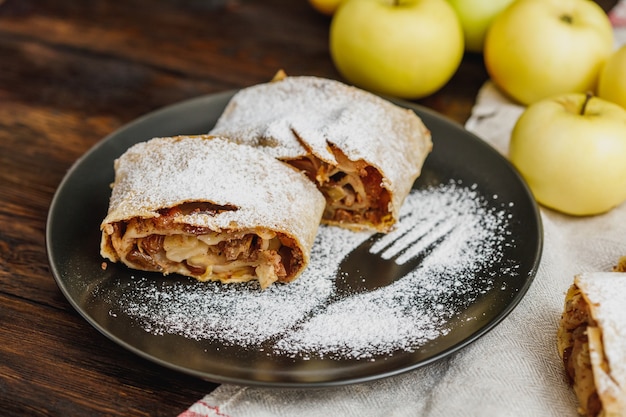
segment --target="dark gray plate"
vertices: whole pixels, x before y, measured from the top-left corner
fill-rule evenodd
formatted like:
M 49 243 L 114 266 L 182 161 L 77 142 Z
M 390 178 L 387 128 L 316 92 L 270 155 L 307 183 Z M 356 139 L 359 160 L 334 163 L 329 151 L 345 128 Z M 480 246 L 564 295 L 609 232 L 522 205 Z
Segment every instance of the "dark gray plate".
M 500 272 L 507 268 L 496 264 L 481 272 L 495 277 L 494 288 L 470 303 L 458 317 L 446 324 L 451 331 L 411 352 L 402 351 L 373 360 L 283 357 L 236 346 L 217 346 L 209 340 L 195 340 L 176 335 L 155 335 L 145 331 L 132 317 L 121 314 L 111 317 L 112 302 L 127 285 L 133 285 L 132 276 L 136 273 L 120 265 L 111 265 L 105 270 L 101 269 L 102 259 L 99 255 L 100 223 L 106 213 L 114 174 L 112 162 L 133 144 L 158 136 L 205 133 L 214 125 L 233 92 L 226 92 L 183 102 L 146 115 L 108 136 L 77 161 L 61 183 L 51 204 L 47 226 L 47 250 L 53 274 L 62 292 L 77 311 L 93 326 L 113 341 L 141 356 L 167 367 L 213 381 L 274 386 L 317 386 L 353 383 L 389 376 L 417 368 L 451 354 L 474 341 L 498 324 L 521 300 L 535 276 L 540 259 L 542 246 L 542 231 L 538 209 L 527 187 L 508 161 L 481 140 L 454 123 L 424 108 L 404 102 L 397 104 L 413 109 L 433 133 L 434 148 L 415 187 L 421 188 L 454 180 L 477 185 L 478 192 L 486 196 L 498 195 L 500 201 L 511 202 L 509 230 L 502 260 L 508 265 L 518 265 L 515 276 Z

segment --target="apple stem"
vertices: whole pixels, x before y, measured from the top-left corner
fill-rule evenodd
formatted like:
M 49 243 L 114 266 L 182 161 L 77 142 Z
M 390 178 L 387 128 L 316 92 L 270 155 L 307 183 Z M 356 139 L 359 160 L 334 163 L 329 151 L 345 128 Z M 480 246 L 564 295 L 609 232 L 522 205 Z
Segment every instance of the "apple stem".
M 583 103 L 580 111 L 580 115 L 584 115 L 587 107 L 588 103 L 593 96 L 594 95 L 590 92 L 587 92 L 585 96 L 585 99 Z

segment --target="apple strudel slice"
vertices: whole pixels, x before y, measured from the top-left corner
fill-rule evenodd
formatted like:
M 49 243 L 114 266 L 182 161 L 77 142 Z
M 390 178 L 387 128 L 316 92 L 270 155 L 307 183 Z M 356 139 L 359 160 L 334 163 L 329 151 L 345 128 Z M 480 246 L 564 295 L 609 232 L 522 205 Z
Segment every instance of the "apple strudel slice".
M 108 213 L 102 223 L 101 256 L 115 262 L 121 262 L 131 268 L 168 274 L 175 273 L 200 279 L 227 282 L 258 280 L 263 289 L 275 282 L 289 282 L 295 279 L 307 265 L 311 248 L 318 229 L 325 202 L 322 195 L 304 174 L 256 149 L 208 136 L 157 138 L 133 146 L 115 161 L 115 175 Z
M 211 132 L 237 142 L 261 148 L 271 155 L 303 171 L 315 182 L 327 200 L 322 222 L 357 229 L 370 229 L 387 232 L 397 219 L 399 209 L 420 173 L 424 162 L 433 147 L 430 132 L 415 112 L 401 107 L 368 92 L 333 80 L 307 76 L 284 78 L 246 88 L 235 93 Z
M 569 378 L 579 402 L 579 412 L 583 415 L 591 417 L 626 417 L 626 308 L 624 304 L 623 296 L 626 291 L 626 273 L 615 272 L 582 273 L 575 277 L 573 285 L 569 289 L 566 296 L 565 305 L 558 332 L 558 349 Z

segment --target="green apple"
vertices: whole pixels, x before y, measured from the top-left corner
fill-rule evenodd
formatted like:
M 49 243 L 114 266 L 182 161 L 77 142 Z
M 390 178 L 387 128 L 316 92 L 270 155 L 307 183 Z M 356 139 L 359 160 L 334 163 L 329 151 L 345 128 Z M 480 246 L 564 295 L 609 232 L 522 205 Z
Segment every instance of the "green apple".
M 416 99 L 430 95 L 445 85 L 458 69 L 463 56 L 464 44 L 462 29 L 458 18 L 452 6 L 445 0 L 345 0 L 333 16 L 330 29 L 330 50 L 332 59 L 339 73 L 351 83 L 366 90 L 408 99 Z
M 484 60 L 489 75 L 494 83 L 505 93 L 515 100 L 526 105 L 557 94 L 594 91 L 600 69 L 613 50 L 613 29 L 607 15 L 598 4 L 590 0 L 516 0 L 495 18 L 487 33 L 484 48 Z
M 317 11 L 328 16 L 332 16 L 335 12 L 342 0 L 308 0 L 309 4 Z
M 484 40 L 488 29 L 495 17 L 514 0 L 448 0 L 455 10 L 460 20 L 463 29 L 465 41 L 465 51 L 481 53 L 483 50 Z
M 572 93 L 541 100 L 527 107 L 517 121 L 511 135 L 509 158 L 525 179 L 538 202 L 543 205 L 570 215 L 593 215 L 605 212 L 626 200 L 626 109 L 608 101 L 580 93 Z
M 616 51 L 610 56 L 600 73 L 599 77 L 597 94 L 600 97 L 620 105 L 626 109 L 626 45 L 624 45 Z

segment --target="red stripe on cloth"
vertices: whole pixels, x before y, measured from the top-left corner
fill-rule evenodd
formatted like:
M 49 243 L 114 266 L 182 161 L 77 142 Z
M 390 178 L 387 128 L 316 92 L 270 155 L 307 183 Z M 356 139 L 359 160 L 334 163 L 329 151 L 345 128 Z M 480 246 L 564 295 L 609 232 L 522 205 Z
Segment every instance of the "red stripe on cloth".
M 621 27 L 626 26 L 626 1 L 622 0 L 609 12 L 609 18 L 611 22 L 614 27 Z
M 179 415 L 178 417 L 202 417 L 207 416 L 193 411 L 188 410 L 180 414 Z
M 204 401 L 200 400 L 193 404 L 189 409 L 178 415 L 178 417 L 229 417 L 228 415 L 223 413 L 219 410 L 219 406 L 210 405 L 210 404 Z

